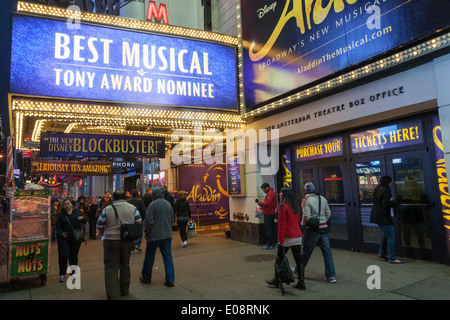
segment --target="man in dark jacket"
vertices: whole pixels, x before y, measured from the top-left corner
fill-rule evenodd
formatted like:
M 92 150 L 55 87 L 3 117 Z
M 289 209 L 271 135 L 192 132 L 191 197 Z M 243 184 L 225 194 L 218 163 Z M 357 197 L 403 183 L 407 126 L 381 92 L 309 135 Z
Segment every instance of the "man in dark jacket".
M 137 189 L 133 189 L 131 192 L 131 197 L 126 201 L 129 203 L 135 206 L 138 210 L 142 218 L 142 220 L 146 220 L 145 219 L 146 208 L 144 202 L 139 196 L 139 193 Z M 134 252 L 134 250 L 138 250 L 138 252 L 141 252 L 142 250 L 140 247 L 142 241 L 142 237 L 141 237 L 136 240 L 134 248 L 132 252 Z
M 171 252 L 172 228 L 174 221 L 174 214 L 171 203 L 164 199 L 164 188 L 157 188 L 152 191 L 153 200 L 147 209 L 146 214 L 146 218 L 144 224 L 144 228 L 146 236 L 147 244 L 144 262 L 141 276 L 139 278 L 141 282 L 147 283 L 151 283 L 152 270 L 154 263 L 156 250 L 159 248 L 162 254 L 165 270 L 165 280 L 164 284 L 172 288 L 174 284 L 174 269 L 173 260 Z
M 144 201 L 145 209 L 146 211 L 149 205 L 152 201 L 152 189 L 150 187 L 146 187 L 146 192 L 142 197 L 143 202 Z
M 188 220 L 191 218 L 191 210 L 190 205 L 186 199 L 184 191 L 179 191 L 177 194 L 177 199 L 174 204 L 173 208 L 175 213 L 177 217 L 177 224 L 179 229 L 181 240 L 181 246 L 184 247 L 187 245 L 187 232 L 186 232 Z

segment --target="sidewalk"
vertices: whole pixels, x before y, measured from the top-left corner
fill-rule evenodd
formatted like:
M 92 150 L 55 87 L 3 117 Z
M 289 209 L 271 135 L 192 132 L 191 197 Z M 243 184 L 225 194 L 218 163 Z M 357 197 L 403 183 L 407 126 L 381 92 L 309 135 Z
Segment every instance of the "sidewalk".
M 178 232 L 174 232 L 172 247 L 175 269 L 175 286 L 171 288 L 164 286 L 164 268 L 160 252 L 158 250 L 151 284 L 143 284 L 138 280 L 144 259 L 145 243 L 143 243 L 143 252 L 132 254 L 130 263 L 132 277 L 129 296 L 121 298 L 125 300 L 237 300 L 258 300 L 267 302 L 274 300 L 426 300 L 450 299 L 450 266 L 424 261 L 404 259 L 405 263 L 401 265 L 392 265 L 378 259 L 376 255 L 361 253 L 338 249 L 333 249 L 333 253 L 337 276 L 337 283 L 332 284 L 323 280 L 324 267 L 320 249 L 316 248 L 306 269 L 306 292 L 285 285 L 286 295 L 282 296 L 279 289 L 268 286 L 264 280 L 272 277 L 276 250 L 261 250 L 259 246 L 248 244 L 227 239 L 223 232 L 212 234 L 200 234 L 195 238 L 188 240 L 188 246 L 182 249 Z M 81 290 L 69 290 L 65 283 L 59 283 L 56 242 L 52 242 L 51 267 L 46 285 L 42 287 L 38 279 L 22 279 L 20 288 L 14 291 L 8 283 L 0 284 L 0 300 L 106 300 L 103 270 L 103 249 L 101 240 L 89 240 L 87 245 L 82 245 L 79 256 L 79 265 L 81 269 Z M 372 265 L 379 265 L 381 273 L 381 289 L 367 289 L 366 281 L 373 273 L 367 273 L 367 268 Z M 289 261 L 294 265 L 292 254 L 288 253 Z

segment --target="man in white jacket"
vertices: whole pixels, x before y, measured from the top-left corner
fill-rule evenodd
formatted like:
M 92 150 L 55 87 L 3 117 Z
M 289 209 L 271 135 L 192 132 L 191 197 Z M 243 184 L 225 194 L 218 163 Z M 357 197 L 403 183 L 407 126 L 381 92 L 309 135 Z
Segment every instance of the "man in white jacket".
M 315 247 L 318 244 L 322 252 L 325 266 L 325 280 L 335 284 L 336 280 L 336 277 L 334 265 L 329 238 L 328 233 L 328 226 L 327 222 L 331 215 L 331 211 L 327 200 L 316 192 L 316 188 L 312 182 L 307 182 L 304 187 L 306 194 L 302 201 L 302 208 L 303 216 L 301 224 L 304 229 L 303 236 L 303 261 L 305 268 Z M 309 226 L 308 221 L 313 218 L 319 218 L 319 225 L 317 229 Z

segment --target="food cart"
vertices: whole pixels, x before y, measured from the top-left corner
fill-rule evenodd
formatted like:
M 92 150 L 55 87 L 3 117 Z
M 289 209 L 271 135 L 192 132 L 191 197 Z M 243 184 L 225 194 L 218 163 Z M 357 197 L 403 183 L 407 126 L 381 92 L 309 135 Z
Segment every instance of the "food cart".
M 17 190 L 11 200 L 10 220 L 8 225 L 9 243 L 8 276 L 14 289 L 20 288 L 20 279 L 26 277 L 38 277 L 41 281 L 41 285 L 45 285 L 47 280 L 47 273 L 50 267 L 50 248 L 51 240 L 50 236 L 51 228 L 50 222 L 51 200 L 51 191 L 48 189 L 40 190 Z

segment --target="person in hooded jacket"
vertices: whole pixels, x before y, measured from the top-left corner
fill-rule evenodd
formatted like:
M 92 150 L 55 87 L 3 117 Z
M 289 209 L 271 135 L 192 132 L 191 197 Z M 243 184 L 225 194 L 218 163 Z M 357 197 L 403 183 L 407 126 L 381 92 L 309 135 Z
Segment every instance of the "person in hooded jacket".
M 147 244 L 143 266 L 141 274 L 139 278 L 142 283 L 151 283 L 152 271 L 154 263 L 156 250 L 159 248 L 161 252 L 165 269 L 165 279 L 164 286 L 173 287 L 175 275 L 172 255 L 171 252 L 172 230 L 172 226 L 174 222 L 174 214 L 172 206 L 168 201 L 164 199 L 164 188 L 156 188 L 152 191 L 153 200 L 148 207 L 146 212 L 146 216 L 144 224 L 144 228 L 146 236 Z
M 183 191 L 177 192 L 177 199 L 174 204 L 173 208 L 175 213 L 177 217 L 177 224 L 179 229 L 181 240 L 181 246 L 184 247 L 187 245 L 187 232 L 186 232 L 188 220 L 191 218 L 191 209 Z
M 380 179 L 380 184 L 375 188 L 373 196 L 373 205 L 369 222 L 378 224 L 379 228 L 384 232 L 380 243 L 378 255 L 379 258 L 387 261 L 392 264 L 400 264 L 404 262 L 396 258 L 395 245 L 395 230 L 391 215 L 390 209 L 397 206 L 397 202 L 392 200 L 391 187 L 392 178 L 388 176 L 382 176 Z

